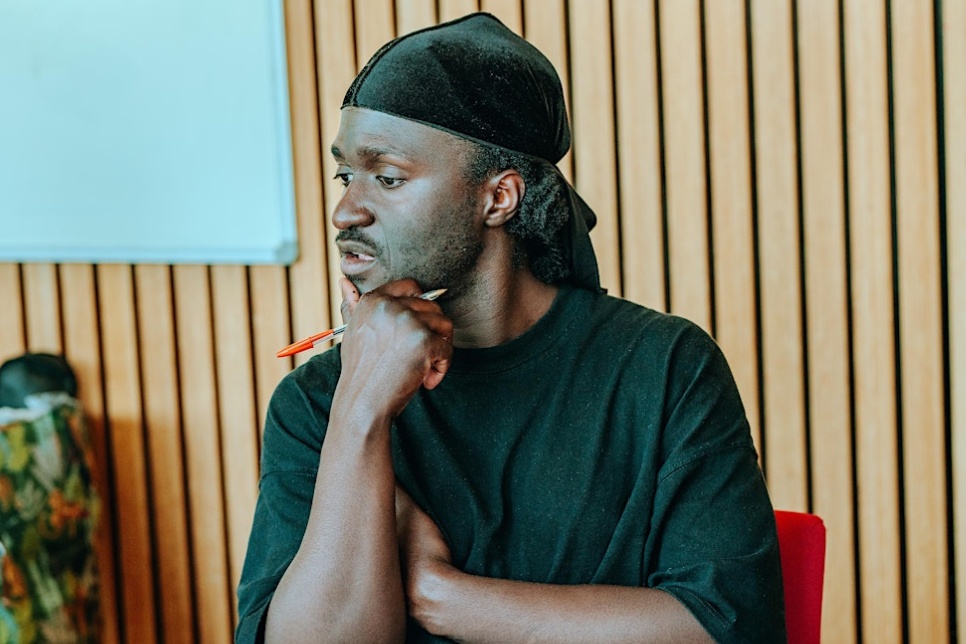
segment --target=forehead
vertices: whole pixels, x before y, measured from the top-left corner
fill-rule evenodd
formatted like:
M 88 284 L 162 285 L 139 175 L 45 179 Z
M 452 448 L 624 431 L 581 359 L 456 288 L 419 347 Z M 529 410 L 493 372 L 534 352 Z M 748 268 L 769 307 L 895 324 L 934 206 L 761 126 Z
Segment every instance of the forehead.
M 423 124 L 399 117 L 363 108 L 347 107 L 342 110 L 339 131 L 331 146 L 334 156 L 348 160 L 362 156 L 390 156 L 413 162 L 437 162 L 444 164 L 463 163 L 470 144 L 459 137 Z

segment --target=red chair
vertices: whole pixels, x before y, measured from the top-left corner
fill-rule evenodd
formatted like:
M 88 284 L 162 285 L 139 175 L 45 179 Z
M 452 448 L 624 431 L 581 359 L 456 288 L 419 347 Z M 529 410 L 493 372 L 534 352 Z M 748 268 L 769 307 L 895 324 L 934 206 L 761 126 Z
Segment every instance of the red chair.
M 775 514 L 783 578 L 788 644 L 817 644 L 820 640 L 822 601 L 826 544 L 826 529 L 822 519 L 815 515 L 797 512 L 776 510 Z

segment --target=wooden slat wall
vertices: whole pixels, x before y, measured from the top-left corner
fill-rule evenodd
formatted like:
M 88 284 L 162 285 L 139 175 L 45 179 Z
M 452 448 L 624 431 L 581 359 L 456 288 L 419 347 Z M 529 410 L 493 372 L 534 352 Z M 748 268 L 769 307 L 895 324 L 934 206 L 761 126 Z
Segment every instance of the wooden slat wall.
M 898 304 L 900 387 L 900 418 L 902 469 L 901 501 L 904 512 L 905 603 L 907 611 L 909 639 L 917 641 L 940 641 L 949 631 L 948 580 L 930 573 L 947 568 L 947 532 L 936 528 L 944 525 L 947 508 L 946 483 L 945 406 L 943 363 L 942 312 L 939 199 L 934 20 L 932 3 L 895 1 L 890 4 L 893 119 L 895 227 Z
M 751 0 L 751 75 L 753 104 L 754 160 L 756 177 L 759 274 L 760 293 L 763 426 L 767 432 L 763 445 L 765 466 L 775 503 L 782 507 L 806 507 L 808 503 L 808 481 L 806 476 L 804 363 L 802 335 L 801 242 L 799 223 L 799 192 L 797 166 L 794 23 L 792 3 L 769 0 Z
M 874 0 L 847 0 L 843 9 L 844 18 L 847 174 L 850 250 L 856 460 L 860 602 L 862 632 L 866 641 L 897 641 L 902 633 L 901 561 L 898 493 L 896 384 L 892 228 L 889 153 L 889 132 L 886 6 Z
M 102 338 L 105 411 L 110 437 L 112 476 L 114 484 L 110 491 L 115 510 L 115 528 L 118 536 L 116 558 L 119 563 L 117 581 L 121 590 L 120 614 L 125 617 L 125 634 L 128 641 L 157 642 L 157 619 L 155 613 L 156 590 L 152 548 L 152 508 L 148 477 L 149 461 L 145 449 L 140 354 L 137 344 L 137 321 L 133 267 L 122 265 L 102 265 L 97 268 L 99 299 L 99 316 Z
M 941 40 L 944 119 L 939 122 L 943 127 L 944 154 L 940 161 L 945 163 L 945 211 L 946 219 L 945 244 L 947 262 L 949 367 L 951 416 L 949 423 L 952 446 L 951 471 L 953 501 L 955 566 L 951 577 L 959 582 L 953 614 L 962 641 L 966 641 L 966 549 L 966 527 L 962 526 L 966 511 L 966 110 L 961 109 L 966 103 L 966 40 L 960 36 L 966 32 L 966 0 L 943 0 L 941 11 L 939 36 Z
M 966 0 L 313 0 L 285 1 L 300 258 L 292 267 L 0 264 L 0 360 L 31 350 L 65 352 L 78 373 L 98 461 L 96 475 L 104 500 L 99 541 L 104 642 L 231 642 L 235 593 L 256 494 L 260 429 L 277 380 L 306 359 L 276 360 L 276 348 L 338 320 L 338 263 L 327 218 L 341 194 L 327 147 L 338 131 L 341 99 L 354 74 L 380 45 L 394 36 L 483 8 L 542 48 L 561 73 L 574 124 L 574 150 L 560 164 L 601 218 L 594 236 L 605 286 L 614 294 L 692 318 L 715 335 L 733 366 L 776 506 L 820 513 L 829 528 L 823 635 L 828 642 L 934 642 L 966 640 L 966 592 L 953 589 L 966 579 L 966 301 Z
M 574 181 L 582 187 L 582 196 L 597 214 L 597 227 L 590 233 L 595 247 L 609 249 L 610 252 L 597 253 L 601 280 L 612 293 L 620 295 L 622 291 L 619 247 L 616 152 L 611 43 L 612 28 L 608 3 L 591 0 L 572 0 L 569 4 L 569 34 L 580 33 L 585 37 L 569 39 L 571 109 L 573 129 Z
M 192 623 L 191 550 L 187 520 L 189 516 L 185 488 L 184 440 L 180 404 L 177 351 L 174 343 L 175 329 L 171 273 L 170 266 L 141 265 L 134 268 L 138 295 L 139 348 L 143 381 L 144 417 L 151 463 L 153 504 L 156 524 L 164 526 L 164 546 L 155 552 L 158 570 L 164 571 L 165 601 L 161 604 L 160 618 L 164 639 L 190 641 L 193 636 Z
M 105 417 L 101 352 L 102 346 L 97 303 L 97 282 L 94 266 L 72 264 L 60 266 L 61 283 L 63 291 L 60 307 L 64 321 L 64 350 L 74 368 L 80 386 L 79 395 L 88 417 L 95 461 L 93 473 L 96 487 L 103 492 L 114 488 L 109 467 L 111 451 Z M 100 640 L 106 644 L 120 643 L 120 620 L 113 617 L 118 614 L 117 566 L 114 559 L 116 539 L 113 530 L 116 523 L 111 494 L 102 492 L 100 518 L 96 540 L 98 566 L 102 579 L 100 594 L 101 613 L 103 617 Z M 2 301 L 17 305 L 13 297 L 16 290 L 5 284 L 0 292 Z M 188 571 L 184 569 L 170 571 L 174 580 L 187 575 Z M 31 344 L 31 350 L 47 350 L 41 345 Z M 14 353 L 3 353 L 8 356 Z
M 613 6 L 615 90 L 617 128 L 620 133 L 620 143 L 617 147 L 619 175 L 620 227 L 624 238 L 636 240 L 633 253 L 622 253 L 623 296 L 641 302 L 648 302 L 651 307 L 663 311 L 667 311 L 666 294 L 661 144 L 658 55 L 655 7 L 655 1 L 616 0 Z
M 854 537 L 855 506 L 850 491 L 854 489 L 849 352 L 849 298 L 843 133 L 841 125 L 843 101 L 841 85 L 839 35 L 839 9 L 837 0 L 817 0 L 798 4 L 797 13 L 798 34 L 801 182 L 805 281 L 807 349 L 810 470 L 812 509 L 836 528 L 828 533 L 826 580 L 831 593 L 824 612 L 825 633 L 836 633 L 838 642 L 855 642 L 857 635 L 854 628 L 856 597 Z
M 758 344 L 758 324 L 748 323 L 757 318 L 755 237 L 749 104 L 750 100 L 746 44 L 747 38 L 745 0 L 724 0 L 705 4 L 704 22 L 707 89 L 708 147 L 713 264 L 715 336 L 728 357 L 741 392 L 756 444 L 761 445 Z

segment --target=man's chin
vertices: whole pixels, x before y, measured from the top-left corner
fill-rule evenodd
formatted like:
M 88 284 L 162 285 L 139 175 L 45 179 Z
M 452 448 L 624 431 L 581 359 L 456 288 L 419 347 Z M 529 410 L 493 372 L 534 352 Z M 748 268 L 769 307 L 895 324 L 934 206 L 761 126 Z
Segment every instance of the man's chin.
M 387 276 L 375 276 L 364 274 L 359 274 L 355 275 L 346 275 L 347 279 L 354 285 L 361 295 L 377 289 L 395 279 Z
M 421 291 L 426 292 L 440 288 L 447 288 L 443 286 L 427 285 L 422 283 L 419 279 L 408 277 L 384 276 L 377 278 L 373 276 L 363 275 L 352 275 L 347 277 L 357 289 L 361 295 L 379 288 L 391 282 L 409 279 L 414 280 Z
M 369 280 L 362 276 L 358 275 L 346 275 L 345 277 L 351 282 L 361 295 L 378 288 L 381 284 Z

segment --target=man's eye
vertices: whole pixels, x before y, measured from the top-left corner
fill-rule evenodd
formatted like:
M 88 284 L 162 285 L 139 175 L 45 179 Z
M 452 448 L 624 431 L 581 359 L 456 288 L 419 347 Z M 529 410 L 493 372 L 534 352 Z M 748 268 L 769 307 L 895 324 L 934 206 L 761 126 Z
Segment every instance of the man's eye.
M 396 187 L 401 184 L 404 180 L 400 178 L 391 177 L 383 176 L 377 176 L 377 180 L 385 186 L 385 187 L 390 188 Z
M 333 178 L 340 180 L 343 186 L 347 186 L 350 182 L 352 178 L 352 174 L 349 172 L 338 172 Z

